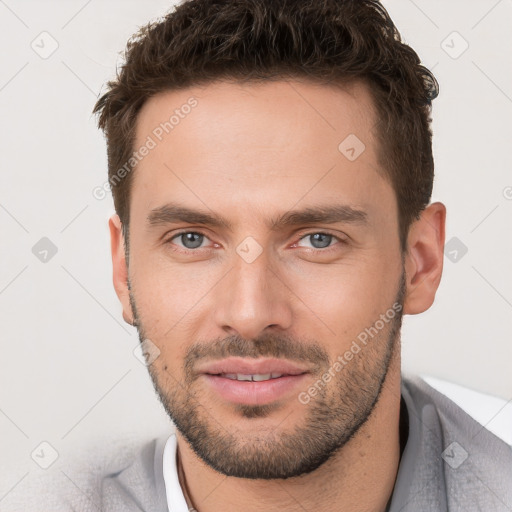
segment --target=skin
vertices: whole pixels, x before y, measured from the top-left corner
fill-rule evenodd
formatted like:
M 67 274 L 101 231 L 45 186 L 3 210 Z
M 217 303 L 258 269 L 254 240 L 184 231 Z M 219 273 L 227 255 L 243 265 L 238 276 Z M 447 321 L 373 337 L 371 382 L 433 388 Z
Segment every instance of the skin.
M 147 101 L 139 113 L 135 146 L 140 147 L 155 127 L 193 96 L 199 103 L 136 167 L 131 192 L 129 266 L 126 261 L 121 224 L 117 214 L 110 219 L 114 285 L 128 323 L 136 318 L 141 339 L 147 338 L 162 351 L 149 369 L 164 406 L 184 399 L 214 434 L 230 436 L 234 448 L 251 447 L 268 456 L 264 447 L 303 426 L 322 399 L 333 409 L 351 404 L 352 417 L 334 424 L 340 428 L 360 412 L 359 389 L 351 389 L 352 376 L 365 375 L 371 388 L 380 374 L 384 380 L 374 394 L 378 398 L 353 436 L 316 469 L 287 479 L 243 479 L 219 473 L 197 455 L 182 434 L 178 432 L 178 449 L 190 498 L 199 512 L 272 510 L 361 511 L 383 511 L 391 495 L 399 462 L 400 350 L 399 332 L 392 334 L 390 324 L 328 384 L 323 394 L 304 406 L 297 398 L 297 392 L 307 390 L 328 366 L 306 376 L 305 386 L 256 416 L 219 399 L 201 377 L 188 381 L 184 361 L 191 347 L 199 341 L 207 349 L 227 339 L 282 341 L 284 347 L 293 351 L 293 339 L 307 347 L 319 346 L 332 364 L 364 329 L 373 325 L 396 301 L 402 276 L 404 280 L 403 314 L 419 314 L 432 305 L 442 272 L 446 208 L 440 203 L 430 204 L 410 228 L 406 253 L 400 250 L 396 196 L 379 165 L 374 132 L 375 111 L 366 85 L 357 82 L 344 90 L 302 82 L 279 82 L 245 85 L 223 82 L 158 94 Z M 266 222 L 287 211 L 339 202 L 365 212 L 367 222 L 312 223 L 270 231 Z M 171 201 L 221 215 L 234 225 L 232 229 L 187 223 L 147 225 L 150 211 Z M 337 148 L 348 134 L 356 134 L 367 148 L 355 161 L 349 161 Z M 262 247 L 262 253 L 249 264 L 235 250 L 250 235 Z M 170 238 L 183 229 L 206 235 L 201 249 L 185 249 L 182 238 Z M 318 233 L 334 234 L 328 252 L 315 246 L 309 236 Z M 384 364 L 387 346 L 393 348 L 391 359 Z

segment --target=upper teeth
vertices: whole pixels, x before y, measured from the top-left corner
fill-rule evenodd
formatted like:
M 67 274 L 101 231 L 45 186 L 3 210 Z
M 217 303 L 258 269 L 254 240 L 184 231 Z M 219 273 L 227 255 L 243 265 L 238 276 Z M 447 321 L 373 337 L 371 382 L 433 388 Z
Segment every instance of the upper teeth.
M 223 377 L 234 380 L 245 381 L 263 381 L 281 377 L 284 374 L 276 373 L 268 373 L 266 374 L 222 374 Z

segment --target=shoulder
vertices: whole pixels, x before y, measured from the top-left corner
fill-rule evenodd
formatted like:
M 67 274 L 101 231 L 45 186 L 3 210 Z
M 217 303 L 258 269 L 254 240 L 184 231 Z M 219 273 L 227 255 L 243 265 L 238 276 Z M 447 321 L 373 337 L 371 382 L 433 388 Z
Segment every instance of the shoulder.
M 465 388 L 461 386 L 437 379 L 408 374 L 402 374 L 402 393 L 407 392 L 418 410 L 422 410 L 427 406 L 434 407 L 444 428 L 452 431 L 456 431 L 463 436 L 479 437 L 504 448 L 509 447 L 510 430 L 512 426 L 512 405 L 501 399 Z M 504 420 L 502 425 L 493 425 L 494 429 L 490 427 L 491 420 L 495 420 L 498 414 L 502 415 Z M 509 416 L 508 421 L 504 419 L 507 414 Z
M 101 496 L 102 510 L 114 510 L 138 511 L 141 504 L 144 510 L 159 511 L 167 510 L 164 479 L 163 478 L 163 452 L 168 435 L 164 437 L 155 438 L 142 445 L 133 455 L 130 461 L 119 468 L 106 474 L 102 477 L 100 490 Z
M 466 412 L 452 400 L 431 386 L 418 376 L 402 375 L 402 393 L 407 403 L 409 414 L 415 414 L 421 431 L 421 442 L 430 444 L 429 452 L 433 463 L 439 461 L 444 477 L 448 502 L 456 511 L 461 504 L 481 504 L 496 510 L 510 510 L 512 506 L 512 448 Z
M 115 443 L 103 453 L 92 454 L 89 458 L 66 468 L 60 475 L 66 475 L 67 482 L 62 482 L 58 489 L 61 505 L 59 511 L 95 512 L 99 510 L 107 512 L 120 510 L 128 512 L 144 510 L 148 512 L 167 511 L 165 488 L 163 477 L 163 449 L 169 435 L 123 445 Z

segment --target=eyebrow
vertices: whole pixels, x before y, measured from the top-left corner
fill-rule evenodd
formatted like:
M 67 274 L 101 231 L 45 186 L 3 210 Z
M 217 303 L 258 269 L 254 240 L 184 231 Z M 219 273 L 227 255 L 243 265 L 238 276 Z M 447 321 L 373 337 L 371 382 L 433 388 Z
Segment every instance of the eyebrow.
M 365 211 L 346 205 L 332 204 L 305 208 L 300 210 L 294 210 L 286 212 L 280 216 L 269 219 L 267 225 L 271 231 L 277 231 L 283 228 L 306 224 L 320 223 L 331 224 L 342 222 L 364 225 L 368 225 L 368 217 Z M 149 227 L 164 225 L 182 222 L 193 224 L 199 224 L 219 228 L 223 227 L 233 232 L 233 224 L 226 219 L 217 214 L 201 210 L 192 209 L 175 203 L 169 203 L 151 210 L 147 218 Z

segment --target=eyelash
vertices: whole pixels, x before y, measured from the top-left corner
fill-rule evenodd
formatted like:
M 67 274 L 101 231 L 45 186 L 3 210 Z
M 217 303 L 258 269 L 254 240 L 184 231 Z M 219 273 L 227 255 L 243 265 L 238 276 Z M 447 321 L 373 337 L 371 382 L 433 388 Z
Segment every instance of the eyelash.
M 337 241 L 342 244 L 347 244 L 346 240 L 343 239 L 331 233 L 322 231 L 314 231 L 300 235 L 299 241 L 303 240 L 303 239 L 316 234 L 320 234 L 330 236 Z M 165 241 L 166 244 L 171 244 L 174 239 L 182 235 L 191 233 L 200 235 L 208 239 L 208 236 L 204 233 L 200 231 L 192 230 L 184 230 L 174 234 L 174 235 Z M 336 244 L 329 246 L 325 248 L 307 248 L 312 251 L 317 252 L 327 253 L 332 250 L 336 249 Z M 179 247 L 174 251 L 185 253 L 197 252 L 201 249 L 206 249 L 206 247 L 201 247 L 194 249 L 190 249 Z

